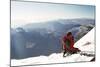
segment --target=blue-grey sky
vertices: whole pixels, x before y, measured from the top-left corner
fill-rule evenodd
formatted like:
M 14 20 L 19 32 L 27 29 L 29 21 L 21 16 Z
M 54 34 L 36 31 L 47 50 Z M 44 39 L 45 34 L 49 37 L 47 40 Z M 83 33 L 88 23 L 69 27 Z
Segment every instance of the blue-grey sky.
M 95 15 L 95 6 L 91 6 L 87 5 L 84 6 L 80 5 L 74 5 L 62 4 L 58 4 L 44 3 L 28 2 L 12 1 L 11 4 L 11 23 L 12 27 L 14 27 L 19 26 L 24 24 L 33 23 L 43 22 L 51 20 L 63 19 L 67 19 L 80 18 L 90 18 L 94 19 Z

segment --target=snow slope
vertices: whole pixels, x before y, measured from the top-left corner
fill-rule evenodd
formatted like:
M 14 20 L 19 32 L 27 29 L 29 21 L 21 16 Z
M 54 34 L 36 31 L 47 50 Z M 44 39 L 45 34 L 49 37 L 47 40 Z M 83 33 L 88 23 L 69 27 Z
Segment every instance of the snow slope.
M 79 41 L 75 43 L 74 47 L 76 47 L 83 51 L 95 51 L 95 28 L 93 29 L 89 32 L 87 33 L 89 34 L 87 34 L 79 40 L 77 40 Z
M 61 56 L 64 54 L 60 53 L 54 53 L 48 56 L 44 56 L 32 57 L 24 59 L 19 60 L 13 59 L 11 61 L 11 66 L 21 66 L 30 65 L 45 64 L 60 63 L 75 62 L 85 61 L 89 61 L 94 57 L 92 56 L 88 57 L 90 56 L 86 56 L 78 54 L 74 54 L 70 56 L 68 56 L 64 58 Z M 90 52 L 94 52 L 95 54 L 95 50 L 94 46 L 95 48 L 94 37 L 95 28 L 93 29 L 87 34 L 83 37 L 77 42 L 76 42 L 74 47 L 76 47 L 80 49 L 82 51 Z

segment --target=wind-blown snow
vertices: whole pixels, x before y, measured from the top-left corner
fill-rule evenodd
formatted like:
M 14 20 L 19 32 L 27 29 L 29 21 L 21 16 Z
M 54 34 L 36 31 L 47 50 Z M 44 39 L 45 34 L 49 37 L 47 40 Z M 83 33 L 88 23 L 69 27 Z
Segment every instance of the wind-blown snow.
M 76 47 L 83 51 L 95 51 L 95 41 L 94 43 L 95 39 L 94 41 L 95 37 L 94 39 L 95 35 L 95 28 L 91 30 L 88 34 L 83 37 L 77 42 L 76 42 L 74 47 Z
M 94 57 L 90 56 L 92 57 L 82 55 L 82 56 L 79 54 L 74 54 L 70 56 L 68 56 L 64 58 L 63 59 L 63 55 L 62 57 L 63 53 L 54 53 L 48 56 L 42 56 L 32 57 L 24 59 L 19 60 L 13 59 L 11 61 L 11 66 L 20 66 L 21 64 L 21 66 L 25 65 L 29 65 L 44 64 L 59 63 L 73 62 L 88 61 L 89 61 Z M 75 47 L 79 48 L 81 51 L 89 51 L 94 52 L 95 51 L 94 46 L 95 48 L 94 37 L 95 28 L 93 29 L 87 34 L 83 37 L 77 42 L 75 43 Z

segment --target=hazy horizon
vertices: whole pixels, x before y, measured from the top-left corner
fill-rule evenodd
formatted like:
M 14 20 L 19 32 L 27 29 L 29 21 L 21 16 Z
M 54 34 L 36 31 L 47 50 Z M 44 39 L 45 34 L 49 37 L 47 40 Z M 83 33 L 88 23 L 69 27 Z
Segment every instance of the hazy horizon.
M 67 19 L 82 18 L 87 18 L 94 19 L 95 17 L 95 6 L 85 5 L 77 5 L 61 4 L 57 4 L 45 3 L 29 2 L 23 2 L 15 1 L 11 1 L 11 27 L 17 27 L 25 24 L 32 23 L 37 23 L 41 22 L 42 23 L 46 21 L 61 19 Z

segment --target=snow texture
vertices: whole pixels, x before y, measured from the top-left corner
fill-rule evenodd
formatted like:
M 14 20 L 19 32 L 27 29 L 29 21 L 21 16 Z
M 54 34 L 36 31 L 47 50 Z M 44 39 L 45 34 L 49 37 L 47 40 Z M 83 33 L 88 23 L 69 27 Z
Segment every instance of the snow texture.
M 24 59 L 16 60 L 17 59 L 12 59 L 11 62 L 11 66 L 24 66 L 31 65 L 46 64 L 62 63 L 75 62 L 80 62 L 89 61 L 95 57 L 93 56 L 89 56 L 91 57 L 78 54 L 74 54 L 66 57 L 63 57 L 63 53 L 54 53 L 48 56 L 42 56 L 32 57 Z M 95 33 L 94 35 L 95 31 L 95 29 L 94 27 L 91 31 L 84 36 L 77 42 L 76 42 L 74 47 L 76 47 L 80 49 L 81 51 L 90 52 L 94 52 L 95 54 L 95 39 L 94 41 Z

